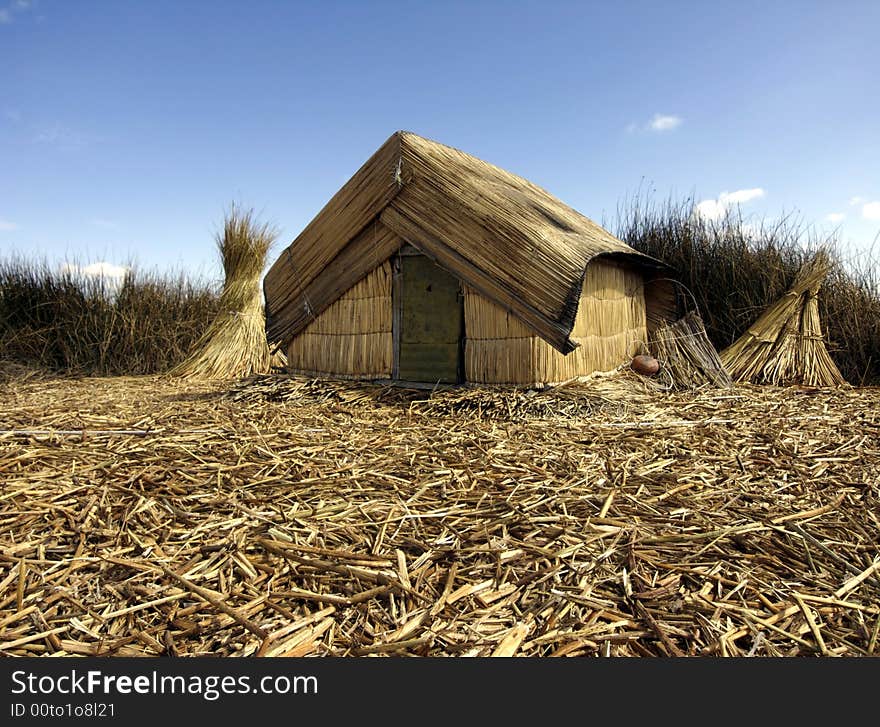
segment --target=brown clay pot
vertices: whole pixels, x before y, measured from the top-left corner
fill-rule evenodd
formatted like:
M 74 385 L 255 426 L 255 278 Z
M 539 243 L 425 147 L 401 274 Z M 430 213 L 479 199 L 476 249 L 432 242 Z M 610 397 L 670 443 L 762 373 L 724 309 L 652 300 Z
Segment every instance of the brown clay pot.
M 659 371 L 660 367 L 659 361 L 653 357 L 648 355 L 637 355 L 632 359 L 631 368 L 638 373 L 644 375 L 648 376 L 656 374 Z

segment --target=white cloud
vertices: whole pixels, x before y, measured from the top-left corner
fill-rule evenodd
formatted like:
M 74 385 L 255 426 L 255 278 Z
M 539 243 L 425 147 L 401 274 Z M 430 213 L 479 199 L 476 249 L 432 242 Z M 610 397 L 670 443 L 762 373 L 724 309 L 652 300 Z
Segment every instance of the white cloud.
M 115 265 L 105 261 L 101 261 L 86 266 L 80 269 L 82 274 L 95 277 L 100 277 L 121 278 L 125 276 L 129 269 L 128 267 Z
M 683 120 L 682 118 L 674 115 L 669 115 L 655 114 L 648 126 L 649 126 L 650 130 L 659 132 L 672 130 L 680 126 Z
M 826 216 L 826 221 L 833 223 L 840 223 L 845 219 L 846 215 L 844 213 L 836 212 L 835 213 L 831 213 Z
M 717 199 L 710 199 L 704 200 L 695 205 L 694 215 L 710 221 L 716 221 L 722 219 L 727 213 L 730 207 L 745 203 L 765 196 L 765 191 L 761 188 L 752 188 L 729 192 L 725 191 L 721 193 Z
M 664 132 L 673 130 L 683 123 L 683 119 L 675 115 L 665 115 L 657 113 L 649 121 L 642 124 L 634 122 L 628 124 L 625 128 L 626 133 L 631 134 L 641 132 Z
M 89 223 L 94 226 L 106 229 L 116 229 L 118 226 L 114 221 L 103 218 L 94 218 L 90 220 L 89 219 Z
M 85 266 L 81 266 L 73 263 L 64 263 L 61 267 L 61 272 L 82 276 L 88 278 L 102 278 L 111 283 L 116 284 L 120 284 L 129 270 L 128 267 L 115 265 L 105 261 L 100 261 Z
M 0 219 L 0 231 L 4 232 L 13 231 L 19 229 L 19 225 L 15 223 L 6 220 Z
M 860 204 L 866 200 L 863 197 L 859 196 L 853 196 L 849 201 L 849 205 L 851 206 L 855 206 Z
M 719 196 L 719 202 L 726 206 L 730 206 L 736 204 L 743 204 L 755 199 L 761 198 L 765 195 L 765 191 L 761 188 L 753 188 L 751 189 L 738 190 L 733 192 L 722 192 Z
M 880 201 L 873 201 L 865 204 L 862 208 L 862 215 L 865 219 L 874 220 L 880 220 Z
M 720 202 L 716 200 L 710 199 L 699 202 L 695 207 L 695 214 L 707 220 L 714 221 L 722 218 L 726 213 L 726 207 Z

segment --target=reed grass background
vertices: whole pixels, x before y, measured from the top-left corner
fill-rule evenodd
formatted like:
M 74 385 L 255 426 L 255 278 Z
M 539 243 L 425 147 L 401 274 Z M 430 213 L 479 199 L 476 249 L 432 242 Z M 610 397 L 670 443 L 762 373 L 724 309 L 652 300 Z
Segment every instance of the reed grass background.
M 641 195 L 622 202 L 614 226 L 617 236 L 636 249 L 663 260 L 674 268 L 674 276 L 692 291 L 712 343 L 719 351 L 728 347 L 754 323 L 765 310 L 792 287 L 799 269 L 822 247 L 829 256 L 829 272 L 819 292 L 818 303 L 827 349 L 845 378 L 854 385 L 880 385 L 880 237 L 870 249 L 858 251 L 848 249 L 835 231 L 823 234 L 792 215 L 775 221 L 749 220 L 734 212 L 715 222 L 695 216 L 693 200 L 656 202 Z
M 106 279 L 85 277 L 42 261 L 14 255 L 0 260 L 0 360 L 72 374 L 119 375 L 162 373 L 183 361 L 191 347 L 217 314 L 219 302 L 217 285 L 182 274 L 139 270 L 133 266 L 118 286 Z

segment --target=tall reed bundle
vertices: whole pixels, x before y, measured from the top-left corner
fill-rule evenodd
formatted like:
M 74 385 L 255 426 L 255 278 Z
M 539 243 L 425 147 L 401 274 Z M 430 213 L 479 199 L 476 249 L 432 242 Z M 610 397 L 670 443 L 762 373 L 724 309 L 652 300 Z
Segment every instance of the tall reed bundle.
M 709 340 L 703 321 L 696 311 L 691 311 L 674 323 L 661 323 L 651 336 L 651 350 L 661 364 L 661 373 L 672 389 L 691 389 L 706 385 L 717 387 L 728 387 L 732 384 L 731 378 L 714 347 Z
M 234 204 L 226 216 L 222 233 L 217 235 L 217 243 L 225 274 L 225 280 L 220 299 L 219 312 L 193 347 L 189 357 L 182 363 L 170 371 L 172 375 L 213 379 L 235 378 L 268 371 L 271 363 L 270 349 L 266 337 L 260 277 L 265 266 L 267 253 L 277 237 L 277 231 L 268 224 L 255 222 L 253 210 L 244 211 Z
M 818 291 L 830 268 L 830 261 L 826 251 L 820 250 L 813 258 L 802 266 L 791 289 L 781 298 L 771 305 L 741 337 L 721 353 L 721 357 L 735 381 L 777 385 L 798 384 L 813 386 L 837 386 L 847 383 L 828 353 L 824 343 L 817 299 Z

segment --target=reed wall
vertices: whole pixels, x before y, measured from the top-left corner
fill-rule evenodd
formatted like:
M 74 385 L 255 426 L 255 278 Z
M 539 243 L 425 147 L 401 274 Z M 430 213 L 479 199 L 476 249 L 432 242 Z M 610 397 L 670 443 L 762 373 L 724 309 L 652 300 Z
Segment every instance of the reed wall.
M 572 336 L 580 346 L 567 356 L 562 355 L 508 312 L 470 287 L 465 286 L 465 374 L 468 381 L 479 383 L 506 383 L 519 384 L 554 383 L 600 371 L 611 370 L 630 358 L 647 339 L 644 282 L 642 273 L 610 260 L 599 258 L 588 265 Z
M 376 268 L 333 303 L 289 343 L 287 351 L 288 368 L 291 372 L 312 375 L 356 379 L 390 378 L 392 369 L 391 263 L 387 261 Z

